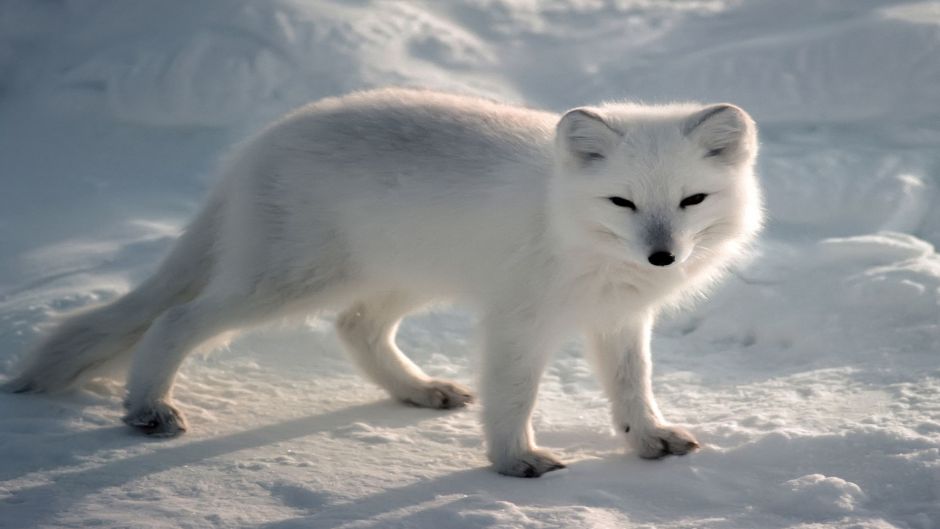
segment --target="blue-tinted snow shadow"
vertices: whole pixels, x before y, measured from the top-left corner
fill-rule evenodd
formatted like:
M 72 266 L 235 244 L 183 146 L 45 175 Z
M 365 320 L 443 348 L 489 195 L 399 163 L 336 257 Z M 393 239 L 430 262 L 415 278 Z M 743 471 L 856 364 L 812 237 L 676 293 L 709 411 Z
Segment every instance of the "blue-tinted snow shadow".
M 286 421 L 210 439 L 188 442 L 183 438 L 166 441 L 171 446 L 143 454 L 108 462 L 90 469 L 58 474 L 51 483 L 18 489 L 7 489 L 9 496 L 0 501 L 4 512 L 0 519 L 0 528 L 6 528 L 4 520 L 15 521 L 18 527 L 38 527 L 74 506 L 84 498 L 107 488 L 121 485 L 157 473 L 184 466 L 197 464 L 208 459 L 243 450 L 256 448 L 339 428 L 360 421 L 383 427 L 402 427 L 440 416 L 432 411 L 405 407 L 389 400 L 349 407 L 319 415 Z M 111 435 L 119 437 L 118 445 L 124 446 L 148 441 L 129 430 L 110 427 L 72 434 L 67 441 L 87 447 L 90 440 L 101 440 Z M 115 448 L 113 441 L 106 447 Z
M 74 391 L 67 394 L 68 398 L 44 395 L 17 395 L 0 392 L 0 422 L 3 426 L 0 441 L 0 483 L 36 472 L 63 471 L 70 467 L 81 465 L 90 456 L 100 456 L 112 450 L 122 449 L 140 442 L 117 424 L 117 413 L 103 415 L 87 413 L 89 409 L 100 406 L 115 407 L 116 398 L 90 391 Z
M 579 506 L 618 511 L 628 520 L 647 523 L 674 518 L 674 497 L 662 497 L 663 487 L 674 481 L 677 494 L 699 484 L 692 478 L 694 473 L 688 459 L 671 459 L 660 462 L 652 462 L 621 454 L 610 454 L 601 458 L 570 462 L 568 469 L 546 474 L 537 480 L 501 476 L 488 467 L 460 471 L 380 492 L 364 498 L 326 506 L 314 514 L 262 525 L 254 529 L 416 528 L 446 527 L 450 529 L 475 529 L 485 527 L 501 527 L 506 520 L 486 516 L 487 511 L 532 507 L 536 509 L 519 515 L 527 518 L 545 516 L 549 518 Z M 700 494 L 687 494 L 682 501 L 701 512 L 717 511 L 728 507 L 711 505 L 708 498 Z M 541 525 L 532 520 L 532 526 Z
M 607 454 L 602 457 L 570 462 L 569 468 L 532 480 L 500 476 L 488 468 L 464 470 L 386 490 L 361 498 L 320 506 L 308 515 L 265 524 L 252 529 L 358 529 L 421 528 L 475 529 L 506 526 L 508 520 L 522 527 L 558 527 L 577 519 L 577 512 L 605 510 L 615 518 L 644 526 L 673 525 L 693 512 L 697 518 L 731 522 L 732 527 L 784 528 L 811 521 L 832 522 L 848 515 L 886 520 L 899 526 L 916 526 L 918 520 L 935 519 L 939 512 L 931 484 L 935 481 L 934 472 L 916 460 L 934 446 L 926 440 L 899 441 L 896 435 L 875 431 L 859 431 L 842 434 L 791 437 L 777 432 L 730 450 L 706 450 L 686 457 L 647 461 L 630 454 Z M 861 485 L 870 497 L 846 508 L 840 494 L 829 494 L 841 479 Z M 807 490 L 808 497 L 794 491 L 790 480 L 809 475 L 835 476 Z M 589 513 L 584 525 L 593 527 Z M 557 516 L 574 516 L 566 522 Z

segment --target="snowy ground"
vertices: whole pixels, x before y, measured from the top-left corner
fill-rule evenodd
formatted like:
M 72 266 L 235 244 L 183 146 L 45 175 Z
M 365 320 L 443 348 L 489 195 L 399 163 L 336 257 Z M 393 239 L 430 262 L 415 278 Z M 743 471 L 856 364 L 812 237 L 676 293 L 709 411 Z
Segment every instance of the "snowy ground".
M 932 246 L 940 243 L 940 2 L 853 1 L 478 0 L 409 2 L 281 0 L 52 1 L 2 0 L 0 12 L 0 377 L 5 376 L 45 323 L 63 311 L 114 298 L 150 272 L 206 192 L 218 154 L 270 118 L 306 100 L 382 84 L 418 85 L 472 92 L 557 110 L 604 99 L 733 101 L 750 110 L 762 128 L 762 172 L 771 220 L 756 259 L 697 310 L 663 320 L 655 339 L 656 389 L 667 416 L 695 431 L 705 448 L 694 455 L 650 463 L 627 453 L 607 425 L 607 407 L 574 342 L 558 354 L 544 381 L 535 422 L 540 442 L 561 454 L 571 466 L 537 480 L 504 479 L 486 468 L 476 410 L 438 412 L 400 407 L 357 377 L 340 352 L 327 318 L 254 332 L 211 356 L 192 358 L 185 366 L 176 395 L 194 428 L 183 438 L 157 441 L 136 436 L 119 424 L 121 388 L 111 381 L 59 397 L 0 395 L 0 527 L 267 528 L 774 528 L 783 527 L 940 529 L 940 259 Z M 474 382 L 473 316 L 456 309 L 442 309 L 406 322 L 399 342 L 429 373 Z

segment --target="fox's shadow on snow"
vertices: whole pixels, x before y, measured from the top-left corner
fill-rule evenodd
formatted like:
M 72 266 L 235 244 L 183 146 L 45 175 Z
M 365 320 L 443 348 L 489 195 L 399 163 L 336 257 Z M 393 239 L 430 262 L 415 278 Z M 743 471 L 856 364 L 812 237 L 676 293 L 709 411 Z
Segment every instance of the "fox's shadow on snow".
M 37 526 L 61 513 L 66 512 L 84 498 L 107 488 L 121 485 L 160 472 L 201 462 L 214 457 L 243 450 L 261 447 L 322 432 L 335 430 L 355 422 L 366 422 L 373 425 L 388 427 L 402 427 L 438 417 L 442 412 L 405 407 L 388 399 L 367 404 L 353 406 L 318 415 L 295 419 L 218 437 L 186 443 L 185 438 L 164 441 L 172 446 L 143 454 L 108 462 L 90 469 L 58 474 L 51 483 L 17 489 L 7 489 L 11 495 L 1 500 L 6 509 L 21 510 L 14 518 L 28 526 Z M 67 442 L 81 447 L 88 455 L 149 442 L 142 435 L 123 427 L 109 427 L 77 433 L 63 433 L 68 437 L 56 436 L 54 442 Z M 0 479 L 8 479 L 39 470 L 32 468 L 24 471 L 13 472 L 14 476 L 0 475 Z M 73 466 L 78 458 L 72 455 L 72 459 L 59 466 Z M 102 445 L 97 442 L 107 437 L 115 439 Z M 5 398 L 21 400 L 21 396 L 3 396 Z
M 354 500 L 323 504 L 309 510 L 306 515 L 260 525 L 252 529 L 313 529 L 409 527 L 432 527 L 469 528 L 503 526 L 487 517 L 487 511 L 498 512 L 506 505 L 510 508 L 533 506 L 551 516 L 552 507 L 568 512 L 584 503 L 629 513 L 630 520 L 639 523 L 652 523 L 659 517 L 667 518 L 674 515 L 674 497 L 661 495 L 662 487 L 676 483 L 689 483 L 699 487 L 687 459 L 669 458 L 664 461 L 643 460 L 618 451 L 596 458 L 572 461 L 567 469 L 548 473 L 537 479 L 501 476 L 488 467 L 468 469 L 417 481 L 400 487 L 386 489 Z M 715 508 L 712 498 L 691 492 L 685 501 L 690 507 L 704 511 Z M 481 518 L 461 515 L 482 510 Z M 661 486 L 649 487 L 650 482 Z

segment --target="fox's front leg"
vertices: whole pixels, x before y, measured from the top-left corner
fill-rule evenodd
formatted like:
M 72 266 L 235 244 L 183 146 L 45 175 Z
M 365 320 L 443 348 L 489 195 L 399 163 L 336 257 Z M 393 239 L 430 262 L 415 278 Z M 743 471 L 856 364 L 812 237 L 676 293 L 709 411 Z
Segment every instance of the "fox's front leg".
M 626 434 L 630 443 L 641 457 L 653 459 L 671 454 L 682 455 L 698 448 L 699 444 L 693 435 L 683 428 L 669 424 L 662 416 L 652 391 L 650 345 L 653 318 L 652 314 L 645 313 L 632 318 L 618 329 L 607 332 L 594 332 L 589 344 L 590 353 L 598 376 L 611 402 L 613 420 L 615 429 Z
M 486 344 L 482 363 L 481 394 L 483 406 L 483 422 L 486 438 L 488 456 L 498 473 L 520 477 L 538 477 L 547 472 L 565 467 L 547 450 L 539 449 L 536 445 L 530 420 L 536 397 L 539 383 L 549 355 L 551 342 L 545 333 L 539 333 L 537 327 L 529 322 L 514 321 L 510 318 L 496 316 L 487 318 L 485 322 Z

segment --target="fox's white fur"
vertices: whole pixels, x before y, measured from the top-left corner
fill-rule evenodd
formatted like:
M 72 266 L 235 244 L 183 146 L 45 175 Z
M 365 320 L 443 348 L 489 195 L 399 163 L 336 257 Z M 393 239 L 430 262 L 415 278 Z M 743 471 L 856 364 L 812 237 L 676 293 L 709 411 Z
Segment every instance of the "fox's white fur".
M 369 378 L 402 401 L 435 408 L 461 407 L 472 399 L 470 392 L 457 384 L 428 377 L 395 346 L 394 337 L 400 318 L 437 299 L 458 299 L 481 310 L 485 341 L 480 387 L 488 454 L 499 473 L 534 477 L 564 465 L 535 444 L 530 418 L 540 377 L 553 348 L 574 331 L 586 333 L 591 358 L 612 405 L 613 422 L 644 458 L 686 453 L 697 446 L 694 436 L 663 419 L 651 390 L 650 333 L 657 311 L 698 293 L 715 281 L 760 229 L 762 200 L 753 170 L 757 148 L 756 129 L 750 117 L 736 106 L 686 104 L 655 106 L 615 103 L 572 110 L 562 116 L 468 97 L 424 91 L 387 89 L 322 100 L 287 114 L 234 152 L 208 202 L 153 277 L 118 301 L 68 319 L 27 358 L 20 375 L 6 386 L 15 391 L 54 391 L 80 383 L 132 351 L 125 422 L 153 434 L 172 435 L 186 430 L 185 420 L 170 399 L 175 374 L 188 352 L 216 335 L 290 313 L 338 309 L 337 330 L 354 361 Z

